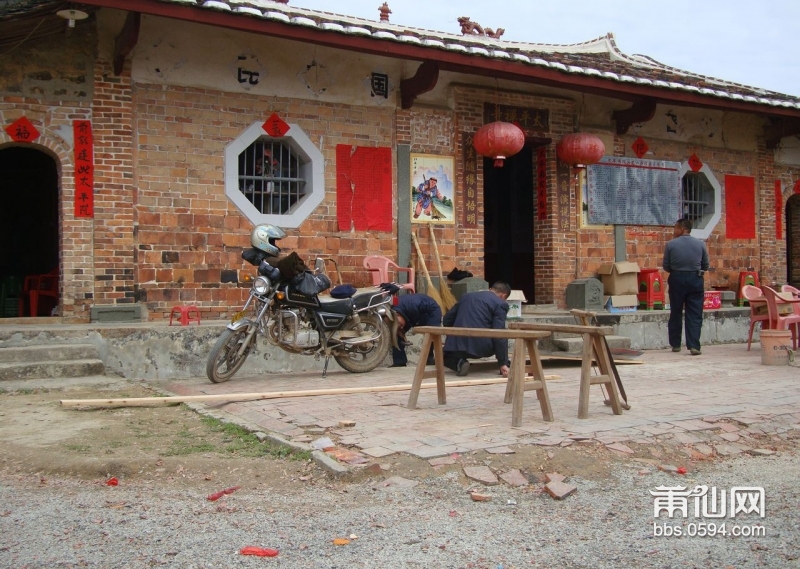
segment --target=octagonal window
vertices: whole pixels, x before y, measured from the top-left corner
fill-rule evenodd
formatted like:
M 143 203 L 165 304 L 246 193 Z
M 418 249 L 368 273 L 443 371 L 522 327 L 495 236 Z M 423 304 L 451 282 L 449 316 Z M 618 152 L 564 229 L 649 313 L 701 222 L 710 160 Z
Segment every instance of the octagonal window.
M 691 235 L 701 239 L 708 238 L 721 217 L 721 187 L 710 168 L 706 164 L 697 172 L 692 171 L 686 161 L 681 168 L 683 214 L 692 222 L 693 227 Z
M 265 223 L 291 228 L 298 227 L 324 199 L 324 161 L 320 152 L 297 125 L 291 124 L 286 136 L 278 138 L 271 137 L 266 134 L 260 122 L 255 122 L 225 148 L 225 194 L 254 225 Z

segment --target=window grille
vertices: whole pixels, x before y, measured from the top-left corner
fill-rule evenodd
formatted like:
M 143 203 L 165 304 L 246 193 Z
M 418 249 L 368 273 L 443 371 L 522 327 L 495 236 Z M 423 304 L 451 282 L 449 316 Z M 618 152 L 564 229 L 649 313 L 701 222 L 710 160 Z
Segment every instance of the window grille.
M 267 139 L 258 139 L 239 154 L 239 189 L 260 213 L 280 215 L 289 213 L 305 194 L 305 179 L 301 177 L 301 164 L 299 155 L 289 146 L 278 141 Z
M 711 186 L 704 175 L 699 173 L 688 173 L 684 175 L 682 182 L 683 186 L 683 212 L 694 225 L 700 222 L 706 215 L 706 210 L 709 205 L 709 196 L 713 196 L 713 190 Z

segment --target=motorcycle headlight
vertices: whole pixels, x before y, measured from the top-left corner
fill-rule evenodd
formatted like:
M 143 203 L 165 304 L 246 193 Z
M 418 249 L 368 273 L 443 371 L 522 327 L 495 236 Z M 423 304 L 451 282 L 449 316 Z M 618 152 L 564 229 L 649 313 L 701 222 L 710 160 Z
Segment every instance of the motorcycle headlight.
M 253 285 L 253 288 L 256 293 L 260 295 L 265 295 L 269 293 L 271 286 L 270 280 L 267 277 L 261 276 L 256 278 Z

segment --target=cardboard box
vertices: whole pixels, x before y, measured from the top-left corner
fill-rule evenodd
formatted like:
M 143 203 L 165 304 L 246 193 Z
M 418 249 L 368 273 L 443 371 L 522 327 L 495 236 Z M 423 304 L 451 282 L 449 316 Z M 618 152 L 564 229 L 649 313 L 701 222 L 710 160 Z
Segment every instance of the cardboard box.
M 636 294 L 631 294 L 627 295 L 613 295 L 604 297 L 604 308 L 610 312 L 633 312 L 637 310 L 638 304 L 638 298 Z
M 604 286 L 604 294 L 609 296 L 637 294 L 638 290 L 637 277 L 640 269 L 637 263 L 629 262 L 619 262 L 615 263 L 606 263 L 600 266 L 598 270 L 599 277 Z
M 511 290 L 510 294 L 507 300 L 509 306 L 509 310 L 507 314 L 507 319 L 522 319 L 522 309 L 521 304 L 527 300 L 522 290 Z

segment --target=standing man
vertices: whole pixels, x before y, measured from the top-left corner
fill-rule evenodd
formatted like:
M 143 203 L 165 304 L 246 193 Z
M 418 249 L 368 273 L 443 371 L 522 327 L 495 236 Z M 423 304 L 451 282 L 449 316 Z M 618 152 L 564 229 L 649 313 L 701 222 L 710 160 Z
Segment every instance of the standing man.
M 464 294 L 456 305 L 448 311 L 443 320 L 443 325 L 453 327 L 506 329 L 506 318 L 509 307 L 506 301 L 511 291 L 510 286 L 506 283 L 497 281 L 489 290 Z M 470 365 L 469 359 L 487 357 L 492 355 L 496 357 L 501 374 L 507 378 L 510 364 L 508 357 L 508 344 L 507 339 L 452 336 L 447 336 L 444 348 L 444 365 L 456 372 L 458 376 L 467 376 Z
M 405 333 L 414 326 L 441 326 L 442 318 L 441 308 L 430 296 L 419 294 L 405 294 L 398 297 L 398 303 L 392 307 L 395 318 L 392 324 L 393 362 L 390 367 L 405 367 L 407 363 L 407 357 L 405 352 L 406 342 Z M 427 356 L 427 365 L 434 365 L 433 346 Z
M 682 312 L 685 306 L 685 323 L 686 345 L 692 355 L 701 355 L 700 336 L 703 316 L 704 286 L 703 274 L 709 269 L 709 258 L 705 243 L 691 236 L 692 224 L 686 217 L 676 222 L 674 229 L 674 238 L 668 242 L 665 248 L 663 260 L 663 268 L 669 275 L 668 279 L 670 306 L 670 316 L 668 324 L 668 338 L 673 352 L 681 352 Z
M 417 202 L 413 218 L 417 219 L 423 211 L 427 216 L 432 216 L 433 198 L 435 196 L 438 200 L 442 201 L 442 195 L 438 188 L 438 180 L 434 177 L 432 177 L 418 186 Z

